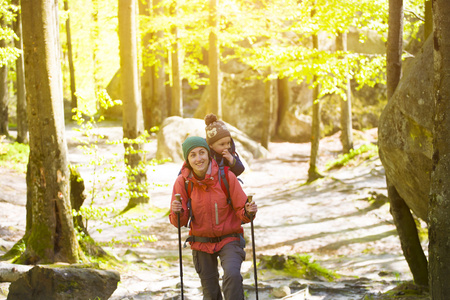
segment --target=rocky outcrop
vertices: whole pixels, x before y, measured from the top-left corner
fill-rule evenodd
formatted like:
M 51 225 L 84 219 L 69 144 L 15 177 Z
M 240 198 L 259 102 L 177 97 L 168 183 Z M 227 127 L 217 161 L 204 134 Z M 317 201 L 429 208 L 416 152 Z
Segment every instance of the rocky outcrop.
M 120 280 L 120 274 L 115 271 L 109 271 L 86 268 L 63 267 L 59 268 L 39 266 L 36 266 L 15 281 L 11 283 L 7 299 L 10 300 L 45 300 L 50 299 L 54 300 L 77 299 L 99 299 L 104 300 L 109 298 L 117 288 L 117 285 Z
M 410 64 L 404 68 L 402 78 L 392 98 L 384 110 L 380 118 L 379 135 L 379 147 L 380 157 L 386 172 L 386 176 L 395 187 L 400 195 L 415 214 L 423 220 L 427 220 L 428 197 L 430 188 L 430 179 L 432 164 L 432 137 L 434 102 L 433 95 L 433 50 L 432 39 L 428 38 L 422 50 Z
M 168 159 L 168 158 L 175 162 L 183 162 L 183 157 L 181 145 L 187 136 L 198 136 L 205 137 L 205 123 L 203 119 L 172 117 L 168 117 L 163 123 L 158 133 L 157 140 L 157 147 L 156 158 L 159 160 Z M 230 124 L 226 124 L 236 145 L 236 150 L 245 164 L 255 158 L 265 157 L 267 154 L 267 150 Z
M 280 125 L 278 129 L 278 136 L 282 139 L 289 142 L 298 143 L 310 142 L 311 138 L 312 118 L 309 116 L 291 111 L 287 111 L 284 116 Z
M 0 265 L 0 282 L 13 282 L 20 278 L 23 274 L 29 271 L 33 266 L 26 265 L 12 264 L 1 262 Z
M 221 89 L 222 113 L 222 119 L 226 122 L 238 128 L 255 140 L 260 140 L 263 132 L 264 122 L 263 118 L 264 114 L 265 88 L 265 83 L 260 79 L 255 78 L 260 74 L 249 67 L 237 62 L 234 63 L 241 65 L 246 69 L 239 73 L 228 73 L 222 72 Z M 208 86 L 204 91 L 198 107 L 194 115 L 195 118 L 203 118 L 206 114 L 210 113 L 207 108 L 207 103 L 210 99 Z M 275 94 L 275 99 L 271 119 L 271 135 L 274 134 L 275 125 L 277 117 L 277 99 Z M 233 70 L 240 68 L 229 68 Z

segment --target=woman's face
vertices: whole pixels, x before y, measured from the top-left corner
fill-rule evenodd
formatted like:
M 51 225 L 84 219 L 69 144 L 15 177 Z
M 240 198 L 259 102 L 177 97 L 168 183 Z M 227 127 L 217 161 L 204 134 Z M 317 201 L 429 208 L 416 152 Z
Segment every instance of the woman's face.
M 195 148 L 189 152 L 188 157 L 188 161 L 194 172 L 198 177 L 204 177 L 208 169 L 209 163 L 209 157 L 207 149 L 203 147 L 197 147 Z

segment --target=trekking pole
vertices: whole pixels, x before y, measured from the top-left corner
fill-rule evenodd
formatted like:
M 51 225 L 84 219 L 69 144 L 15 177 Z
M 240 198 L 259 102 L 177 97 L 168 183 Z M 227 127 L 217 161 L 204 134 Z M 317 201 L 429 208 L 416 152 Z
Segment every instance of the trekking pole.
M 180 212 L 177 212 L 178 232 L 179 253 L 180 269 L 180 274 L 181 294 L 181 299 L 184 300 L 183 280 L 183 275 L 182 258 L 182 254 L 181 235 L 180 214 Z M 176 194 L 175 196 L 177 201 L 179 201 L 181 204 L 181 196 L 180 194 Z
M 254 233 L 253 215 L 252 213 L 251 226 L 252 244 L 253 258 L 254 272 L 255 284 L 256 300 L 258 300 L 258 286 L 257 275 L 256 256 L 255 244 Z M 248 201 L 250 204 L 253 200 L 253 194 L 249 194 L 248 197 Z

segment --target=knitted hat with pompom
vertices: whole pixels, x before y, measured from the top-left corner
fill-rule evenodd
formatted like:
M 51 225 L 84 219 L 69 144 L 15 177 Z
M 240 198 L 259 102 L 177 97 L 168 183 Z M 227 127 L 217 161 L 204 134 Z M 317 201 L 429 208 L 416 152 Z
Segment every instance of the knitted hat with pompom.
M 210 145 L 211 145 L 218 140 L 224 137 L 230 136 L 231 138 L 231 135 L 223 121 L 217 119 L 217 116 L 213 114 L 209 114 L 205 116 L 205 120 L 206 128 L 205 127 L 206 134 L 206 142 Z

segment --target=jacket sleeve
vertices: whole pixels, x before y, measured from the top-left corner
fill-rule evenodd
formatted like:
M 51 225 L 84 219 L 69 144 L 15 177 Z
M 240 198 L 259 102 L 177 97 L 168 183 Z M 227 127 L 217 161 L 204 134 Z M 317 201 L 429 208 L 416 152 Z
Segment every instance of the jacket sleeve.
M 245 169 L 245 168 L 237 152 L 236 151 L 236 146 L 234 140 L 235 139 L 231 139 L 231 151 L 232 155 L 234 158 L 234 163 L 231 165 L 227 162 L 230 169 L 236 176 L 236 177 L 243 173 Z
M 172 195 L 170 202 L 170 208 L 169 219 L 171 224 L 178 228 L 178 221 L 177 214 L 175 214 L 172 210 L 172 202 L 176 199 L 175 195 L 180 193 L 181 197 L 182 205 L 182 210 L 180 214 L 180 222 L 181 226 L 186 226 L 188 222 L 189 216 L 189 212 L 187 206 L 187 200 L 188 198 L 187 193 L 185 188 L 184 179 L 181 175 L 179 175 L 174 183 Z
M 247 223 L 251 221 L 245 210 L 245 205 L 247 201 L 247 196 L 243 190 L 236 176 L 231 172 L 229 172 L 228 175 L 229 186 L 231 199 L 233 206 L 237 216 L 239 217 L 239 219 L 245 223 Z
M 231 165 L 229 166 L 231 171 L 236 175 L 236 177 L 243 173 L 243 172 L 245 169 L 245 168 L 237 153 L 233 153 L 234 161 L 233 165 Z

